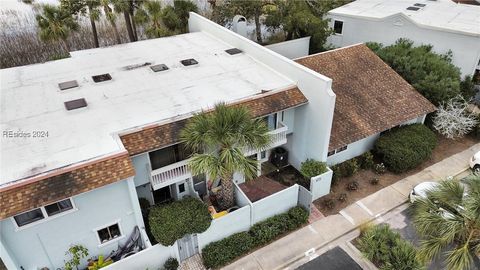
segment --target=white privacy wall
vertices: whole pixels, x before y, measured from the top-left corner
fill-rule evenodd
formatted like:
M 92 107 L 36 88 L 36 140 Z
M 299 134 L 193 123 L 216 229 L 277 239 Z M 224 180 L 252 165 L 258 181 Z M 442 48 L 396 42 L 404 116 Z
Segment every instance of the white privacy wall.
M 157 269 L 165 263 L 168 258 L 172 257 L 178 259 L 178 251 L 177 242 L 175 242 L 174 245 L 166 247 L 159 244 L 157 244 L 134 255 L 123 259 L 106 267 L 101 268 L 107 270 L 113 270 L 136 269 Z
M 453 64 L 460 68 L 463 75 L 473 75 L 480 58 L 480 37 L 471 35 L 457 33 L 422 27 L 416 24 L 406 17 L 400 14 L 382 19 L 373 19 L 365 17 L 356 17 L 330 13 L 326 16 L 331 19 L 329 24 L 333 27 L 334 20 L 338 20 L 343 21 L 343 33 L 340 35 L 331 35 L 328 39 L 329 42 L 337 47 L 342 47 L 354 44 L 367 42 L 371 41 L 378 42 L 388 45 L 392 44 L 400 38 L 407 38 L 415 42 L 416 45 L 425 44 L 429 44 L 433 45 L 433 50 L 439 53 L 447 53 L 450 49 L 453 53 Z
M 307 105 L 296 107 L 295 114 L 294 126 L 295 136 L 292 136 L 292 150 L 289 154 L 289 158 L 292 164 L 298 168 L 301 162 L 308 158 L 313 158 L 318 160 L 325 161 L 328 148 L 328 144 L 333 116 L 335 96 L 331 88 L 331 79 L 315 72 L 293 61 L 247 39 L 225 28 L 210 21 L 195 13 L 190 13 L 189 22 L 189 28 L 190 32 L 196 32 L 201 31 L 209 33 L 227 43 L 242 50 L 253 58 L 293 81 L 307 98 L 309 102 Z
M 295 185 L 271 195 L 267 197 L 253 203 L 252 206 L 252 224 L 262 221 L 272 216 L 288 211 L 289 209 L 298 205 L 298 187 L 299 187 L 296 183 Z
M 302 38 L 296 39 L 277 43 L 265 46 L 265 47 L 269 49 L 290 59 L 294 59 L 302 57 L 309 55 L 309 49 L 310 37 L 306 37 Z
M 199 250 L 203 249 L 205 246 L 211 242 L 217 241 L 227 237 L 235 233 L 246 231 L 250 228 L 250 205 L 247 205 L 226 215 L 212 220 L 210 227 L 204 232 L 198 235 L 197 233 Z

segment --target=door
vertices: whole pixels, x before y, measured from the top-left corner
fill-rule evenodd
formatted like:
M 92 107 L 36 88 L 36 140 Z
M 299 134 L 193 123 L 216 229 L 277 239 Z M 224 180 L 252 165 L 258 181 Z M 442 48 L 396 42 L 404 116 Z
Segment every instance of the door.
M 195 234 L 190 234 L 192 235 L 187 235 L 178 241 L 178 246 L 180 258 L 180 261 L 183 261 L 188 258 L 196 254 L 198 254 L 198 244 L 197 235 Z
M 158 204 L 168 202 L 172 199 L 171 198 L 170 186 L 166 186 L 157 190 L 152 190 L 155 204 Z

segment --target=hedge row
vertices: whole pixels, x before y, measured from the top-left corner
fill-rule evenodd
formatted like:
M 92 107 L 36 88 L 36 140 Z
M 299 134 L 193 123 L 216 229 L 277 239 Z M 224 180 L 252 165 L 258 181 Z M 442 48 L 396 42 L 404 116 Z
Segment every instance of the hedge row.
M 429 128 L 422 124 L 413 124 L 393 129 L 380 137 L 375 144 L 375 151 L 382 159 L 389 170 L 397 173 L 406 171 L 414 168 L 424 161 L 430 158 L 431 154 L 437 143 L 437 139 L 434 133 Z
M 227 264 L 239 257 L 247 253 L 254 248 L 264 245 L 272 241 L 284 233 L 294 230 L 307 222 L 309 213 L 303 208 L 299 206 L 290 209 L 288 212 L 274 216 L 256 224 L 248 231 L 237 233 L 230 236 L 219 241 L 213 242 L 209 244 L 202 249 L 202 254 L 203 262 L 207 269 L 214 268 L 218 268 Z
M 194 198 L 187 198 L 162 206 L 155 206 L 150 208 L 149 217 L 149 224 L 151 232 L 157 242 L 165 246 L 173 245 L 177 240 L 188 234 L 201 233 L 207 230 L 211 223 L 211 217 L 206 204 L 199 200 Z

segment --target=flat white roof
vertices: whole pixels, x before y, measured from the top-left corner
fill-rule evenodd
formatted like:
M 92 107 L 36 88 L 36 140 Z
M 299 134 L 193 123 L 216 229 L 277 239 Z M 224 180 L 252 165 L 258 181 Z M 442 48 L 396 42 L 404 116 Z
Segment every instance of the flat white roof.
M 188 115 L 199 110 L 210 108 L 218 101 L 233 102 L 258 94 L 263 90 L 281 89 L 293 85 L 292 81 L 246 54 L 229 55 L 224 51 L 233 47 L 207 33 L 198 32 L 176 36 L 124 44 L 111 47 L 72 52 L 70 58 L 39 64 L 0 70 L 1 88 L 1 151 L 0 186 L 27 177 L 123 150 L 116 133 L 160 121 L 168 121 L 175 117 Z M 146 63 L 167 65 L 169 70 L 155 73 L 147 66 L 125 71 L 124 66 Z M 64 102 L 85 97 L 88 107 L 69 111 L 65 109 Z M 57 84 L 76 79 L 80 87 L 61 91 Z M 97 83 L 93 82 L 91 75 L 109 73 L 113 80 Z M 186 67 L 179 61 L 193 57 L 200 64 Z M 6 132 L 31 134 L 28 138 L 10 137 Z M 48 132 L 48 137 L 33 138 L 35 131 Z
M 381 19 L 398 14 L 402 14 L 408 17 L 414 22 L 420 25 L 440 29 L 442 29 L 476 35 L 480 35 L 480 6 L 461 4 L 457 4 L 450 0 L 359 0 L 355 1 L 330 11 L 329 14 L 371 18 L 376 19 Z M 426 6 L 422 7 L 418 6 L 420 9 L 416 11 L 406 9 L 412 7 L 416 4 L 422 4 Z

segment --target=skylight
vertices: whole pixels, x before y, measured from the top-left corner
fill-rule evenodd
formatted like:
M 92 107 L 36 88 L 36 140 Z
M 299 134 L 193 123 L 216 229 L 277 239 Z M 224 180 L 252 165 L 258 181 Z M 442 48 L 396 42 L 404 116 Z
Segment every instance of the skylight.
M 196 59 L 190 58 L 192 59 L 187 59 L 179 61 L 185 66 L 189 66 L 198 64 L 198 61 L 194 60 Z
M 110 80 L 112 79 L 111 75 L 108 73 L 104 74 L 96 75 L 92 76 L 92 78 L 96 83 L 105 81 Z
M 242 53 L 243 51 L 237 48 L 230 48 L 232 49 L 228 49 L 224 51 L 231 55 L 234 55 Z
M 79 98 L 81 99 L 72 100 L 65 102 L 64 103 L 65 107 L 68 111 L 73 110 L 80 108 L 86 107 L 87 105 L 86 100 L 83 98 Z
M 415 3 L 414 6 L 419 7 L 425 7 L 426 5 L 427 4 Z
M 407 10 L 416 11 L 417 11 L 421 8 L 417 7 L 411 6 L 407 8 Z
M 60 89 L 61 90 L 65 90 L 73 88 L 78 87 L 78 84 L 76 80 L 71 80 L 73 81 L 66 81 L 58 84 L 58 86 Z
M 155 65 L 150 67 L 152 71 L 157 72 L 164 71 L 170 69 L 164 64 L 157 64 L 159 65 Z

